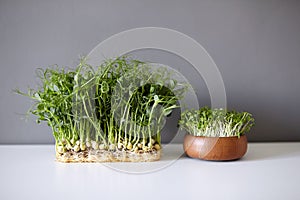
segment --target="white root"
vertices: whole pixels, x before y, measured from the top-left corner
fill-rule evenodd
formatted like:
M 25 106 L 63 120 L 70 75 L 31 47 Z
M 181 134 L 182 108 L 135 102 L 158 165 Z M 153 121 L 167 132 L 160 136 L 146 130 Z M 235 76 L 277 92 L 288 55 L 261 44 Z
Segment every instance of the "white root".
M 57 146 L 56 149 L 58 153 L 63 153 L 67 150 L 63 147 L 65 146 Z
M 122 143 L 118 143 L 118 145 L 117 145 L 120 150 L 123 146 L 123 144 Z
M 110 150 L 115 150 L 115 145 L 114 144 L 110 144 L 109 147 Z
M 99 148 L 99 144 L 95 141 L 92 141 L 91 144 L 92 148 L 96 150 Z
M 89 141 L 86 142 L 86 147 L 90 148 L 91 146 L 91 142 Z
M 100 150 L 104 150 L 105 148 L 105 144 L 100 144 L 99 147 Z

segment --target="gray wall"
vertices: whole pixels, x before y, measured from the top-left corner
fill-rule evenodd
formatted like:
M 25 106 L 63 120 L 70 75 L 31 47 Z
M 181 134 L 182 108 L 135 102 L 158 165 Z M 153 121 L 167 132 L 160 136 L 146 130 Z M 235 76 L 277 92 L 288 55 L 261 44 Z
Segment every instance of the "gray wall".
M 152 26 L 164 27 L 174 29 L 184 33 L 194 38 L 206 48 L 218 66 L 223 78 L 227 93 L 228 107 L 232 109 L 245 110 L 253 113 L 256 119 L 256 126 L 248 136 L 250 141 L 283 141 L 300 140 L 300 108 L 299 104 L 300 90 L 300 1 L 284 0 L 247 0 L 210 0 L 204 1 L 154 0 L 150 1 L 142 0 L 116 0 L 88 1 L 72 0 L 68 1 L 0 0 L 0 63 L 1 68 L 0 79 L 1 92 L 0 97 L 0 143 L 50 143 L 54 141 L 49 128 L 44 125 L 36 125 L 33 116 L 26 121 L 20 119 L 32 103 L 28 99 L 13 94 L 11 90 L 16 87 L 26 90 L 27 86 L 36 84 L 34 72 L 37 67 L 46 67 L 53 64 L 68 66 L 74 66 L 78 61 L 79 56 L 86 54 L 100 42 L 113 34 L 135 27 Z M 190 64 L 175 56 L 164 52 L 145 50 L 136 54 L 143 58 L 161 62 L 176 67 L 186 67 Z M 201 78 L 190 74 L 190 79 L 197 92 L 200 103 L 204 105 L 210 102 L 206 86 Z

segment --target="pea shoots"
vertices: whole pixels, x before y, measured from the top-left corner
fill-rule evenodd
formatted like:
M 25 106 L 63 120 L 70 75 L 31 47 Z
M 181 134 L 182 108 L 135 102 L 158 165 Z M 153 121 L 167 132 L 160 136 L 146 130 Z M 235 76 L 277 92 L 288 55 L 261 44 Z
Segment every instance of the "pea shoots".
M 29 89 L 26 94 L 18 90 L 15 92 L 29 97 L 34 100 L 34 106 L 28 111 L 37 116 L 37 123 L 44 121 L 51 127 L 56 144 L 56 159 L 63 162 L 94 162 L 117 161 L 151 161 L 159 159 L 161 146 L 161 130 L 165 122 L 165 117 L 170 115 L 174 109 L 179 107 L 178 101 L 182 96 L 187 87 L 183 84 L 171 79 L 170 73 L 165 69 L 152 70 L 147 63 L 125 57 L 120 57 L 115 59 L 109 59 L 97 67 L 87 65 L 85 58 L 81 59 L 80 64 L 74 69 L 54 68 L 38 69 L 37 73 L 42 85 L 36 89 Z

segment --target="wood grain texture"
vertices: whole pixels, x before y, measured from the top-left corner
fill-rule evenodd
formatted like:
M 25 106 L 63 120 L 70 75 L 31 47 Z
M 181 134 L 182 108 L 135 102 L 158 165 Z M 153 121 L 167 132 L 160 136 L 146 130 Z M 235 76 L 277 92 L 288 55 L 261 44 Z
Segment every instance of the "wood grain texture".
M 234 160 L 238 159 L 244 156 L 247 151 L 247 139 L 245 135 L 238 137 L 210 137 L 194 136 L 187 134 L 184 139 L 184 150 L 189 157 L 201 159 L 206 160 L 212 160 L 219 161 Z

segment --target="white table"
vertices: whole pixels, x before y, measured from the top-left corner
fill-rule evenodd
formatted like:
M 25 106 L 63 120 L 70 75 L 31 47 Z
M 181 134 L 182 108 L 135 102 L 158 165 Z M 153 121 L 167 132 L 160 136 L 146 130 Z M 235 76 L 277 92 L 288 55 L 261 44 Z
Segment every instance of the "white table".
M 236 199 L 240 200 L 253 199 L 273 200 L 277 199 L 300 200 L 300 143 L 250 143 L 248 152 L 243 159 L 232 162 L 213 162 L 191 159 L 184 156 L 174 161 L 175 154 L 182 153 L 182 145 L 174 145 L 165 152 L 161 161 L 150 163 L 113 163 L 108 166 L 99 163 L 69 164 L 55 162 L 54 145 L 0 145 L 0 152 L 1 163 L 0 168 L 0 200 L 16 199 L 21 200 L 28 199 L 32 200 L 55 199 L 87 200 L 110 199 L 137 199 L 141 200 L 148 199 L 154 200 L 163 199 L 183 199 L 187 200 L 194 199 Z M 151 173 L 133 174 L 118 171 L 128 169 L 135 170 L 146 169 L 157 170 Z

